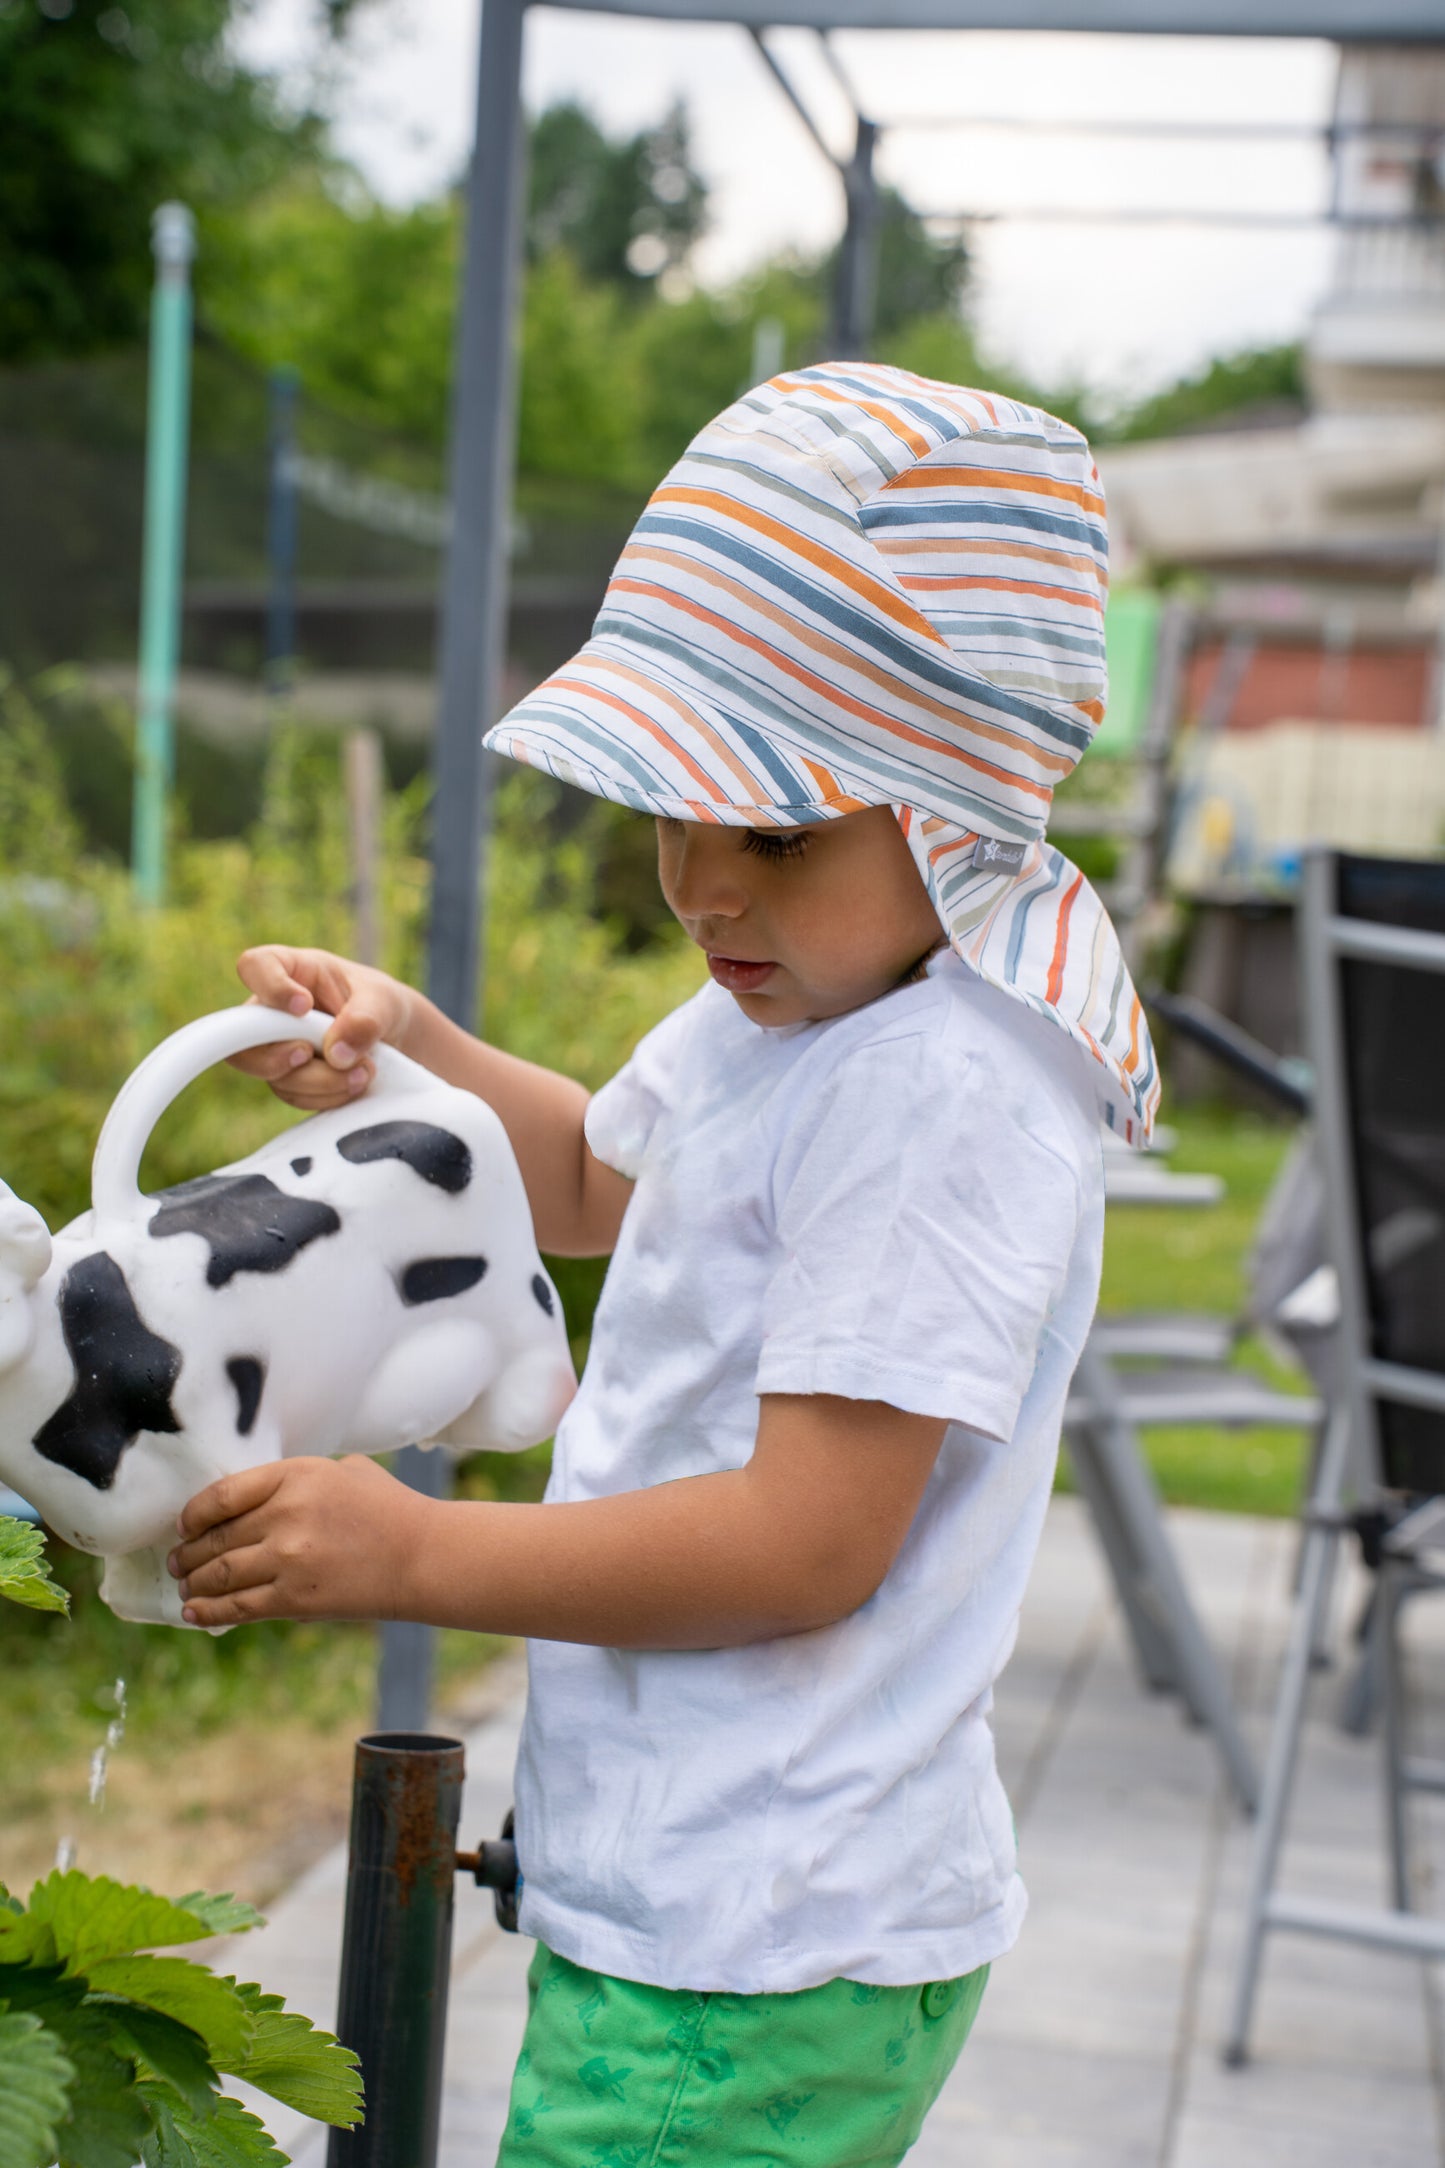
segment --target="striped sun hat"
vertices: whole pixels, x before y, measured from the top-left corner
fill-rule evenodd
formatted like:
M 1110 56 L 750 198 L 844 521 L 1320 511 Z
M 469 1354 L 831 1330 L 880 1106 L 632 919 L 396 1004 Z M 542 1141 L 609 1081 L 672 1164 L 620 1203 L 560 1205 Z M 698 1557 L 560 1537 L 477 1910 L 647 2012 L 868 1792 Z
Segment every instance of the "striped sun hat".
M 834 363 L 780 376 L 741 397 L 696 438 L 651 498 L 619 560 L 589 642 L 487 734 L 487 745 L 593 793 L 655 815 L 736 825 L 791 827 L 886 803 L 893 807 L 954 950 L 979 976 L 1055 1020 L 1095 1062 L 1105 1120 L 1135 1143 L 1147 1138 L 1159 1092 L 1151 1040 L 1110 919 L 1082 874 L 1043 838 L 1053 791 L 1084 753 L 1104 713 L 1107 534 L 1097 469 L 1079 431 L 1030 405 L 864 363 Z

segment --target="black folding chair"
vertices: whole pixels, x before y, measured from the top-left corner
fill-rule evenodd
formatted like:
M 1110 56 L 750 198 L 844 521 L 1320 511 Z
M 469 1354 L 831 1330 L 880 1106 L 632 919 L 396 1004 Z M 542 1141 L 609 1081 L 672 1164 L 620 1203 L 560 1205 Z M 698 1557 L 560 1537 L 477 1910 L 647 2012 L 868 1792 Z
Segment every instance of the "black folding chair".
M 1233 2065 L 1245 2060 L 1265 1936 L 1281 1928 L 1418 1957 L 1445 1958 L 1445 1923 L 1411 1913 L 1405 1802 L 1411 1789 L 1445 1790 L 1445 1765 L 1414 1759 L 1406 1752 L 1398 1628 L 1401 1603 L 1412 1592 L 1445 1586 L 1445 1030 L 1445 863 L 1358 858 L 1320 850 L 1307 858 L 1300 919 L 1305 1006 L 1331 1261 L 1339 1285 L 1338 1392 L 1332 1403 L 1306 1514 L 1299 1582 L 1269 1745 L 1225 2057 Z M 1337 1545 L 1352 1532 L 1379 1576 L 1376 1623 L 1385 1689 L 1384 1736 L 1393 1908 L 1356 1907 L 1282 1894 L 1275 1888 L 1316 1638 Z

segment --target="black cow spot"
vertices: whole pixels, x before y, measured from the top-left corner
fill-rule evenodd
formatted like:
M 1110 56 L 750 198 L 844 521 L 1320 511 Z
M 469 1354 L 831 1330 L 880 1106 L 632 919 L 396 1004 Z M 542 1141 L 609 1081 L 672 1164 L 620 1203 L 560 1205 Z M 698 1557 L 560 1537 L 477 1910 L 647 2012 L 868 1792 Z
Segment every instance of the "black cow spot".
M 211 1249 L 206 1279 L 211 1287 L 225 1286 L 237 1272 L 273 1273 L 282 1270 L 311 1242 L 338 1231 L 342 1222 L 334 1209 L 323 1202 L 289 1195 L 262 1174 L 206 1176 L 159 1193 L 165 1201 L 150 1222 L 148 1232 L 159 1239 L 186 1231 L 201 1234 Z
M 409 1305 L 417 1305 L 458 1295 L 479 1283 L 488 1269 L 487 1260 L 479 1256 L 421 1259 L 406 1267 L 401 1276 L 400 1289 L 403 1301 Z
M 122 1270 L 107 1253 L 99 1252 L 78 1261 L 64 1277 L 58 1303 L 63 1336 L 75 1368 L 75 1383 L 69 1396 L 33 1436 L 32 1444 L 43 1457 L 72 1471 L 101 1491 L 111 1488 L 122 1453 L 141 1431 L 176 1433 L 180 1428 L 169 1401 L 182 1364 L 179 1349 L 149 1330 L 140 1317 Z
M 291 1170 L 298 1176 L 304 1176 L 310 1172 L 313 1164 L 312 1157 L 308 1155 L 295 1158 L 290 1161 Z
M 550 1317 L 555 1314 L 555 1300 L 552 1287 L 542 1274 L 533 1275 L 531 1283 L 531 1290 L 537 1302 L 546 1315 Z
M 227 1361 L 226 1370 L 236 1393 L 238 1406 L 236 1426 L 239 1436 L 250 1435 L 259 1408 L 265 1376 L 264 1366 L 254 1357 L 235 1357 Z
M 353 1131 L 339 1141 L 337 1149 L 348 1162 L 362 1164 L 387 1159 L 402 1160 L 426 1182 L 455 1195 L 466 1188 L 472 1176 L 472 1158 L 464 1140 L 436 1125 L 396 1119 Z

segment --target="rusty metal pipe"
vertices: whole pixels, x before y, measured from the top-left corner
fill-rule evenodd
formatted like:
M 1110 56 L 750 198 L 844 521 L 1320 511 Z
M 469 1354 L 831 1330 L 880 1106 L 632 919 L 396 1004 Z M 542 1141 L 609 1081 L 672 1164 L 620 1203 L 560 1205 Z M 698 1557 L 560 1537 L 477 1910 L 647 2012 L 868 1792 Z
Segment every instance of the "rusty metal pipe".
M 438 2146 L 456 1866 L 456 1843 L 465 1755 L 460 1741 L 426 1734 L 388 1731 L 361 1738 L 356 1745 L 349 1860 L 337 2024 L 338 2038 L 358 2054 L 366 2095 L 364 2123 L 354 2131 L 331 2131 L 326 2168 L 435 2168 Z

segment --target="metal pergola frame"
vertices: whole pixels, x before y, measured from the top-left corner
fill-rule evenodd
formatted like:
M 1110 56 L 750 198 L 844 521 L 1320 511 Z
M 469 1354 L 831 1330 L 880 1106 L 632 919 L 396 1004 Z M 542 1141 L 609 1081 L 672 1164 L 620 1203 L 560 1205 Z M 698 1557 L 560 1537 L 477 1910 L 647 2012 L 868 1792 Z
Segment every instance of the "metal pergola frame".
M 442 574 L 439 621 L 439 694 L 434 755 L 432 878 L 427 990 L 449 1017 L 470 1029 L 476 1021 L 480 978 L 484 860 L 490 792 L 480 735 L 496 714 L 505 652 L 508 523 L 514 427 L 514 308 L 519 264 L 524 145 L 521 82 L 524 23 L 530 0 L 482 0 L 473 151 L 466 187 L 466 225 L 456 340 L 449 476 L 453 523 Z M 731 22 L 750 29 L 804 27 L 820 30 L 1020 30 L 1324 39 L 1346 43 L 1445 44 L 1445 0 L 610 0 L 547 0 L 547 4 L 681 22 Z M 412 1729 L 424 1722 L 429 1699 L 431 1632 L 420 1625 L 394 1624 L 383 1629 L 379 1719 L 385 1728 Z M 435 1495 L 445 1479 L 444 1457 L 411 1449 L 400 1458 L 405 1479 Z

